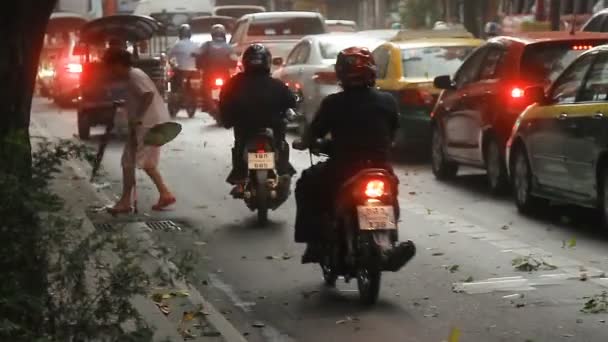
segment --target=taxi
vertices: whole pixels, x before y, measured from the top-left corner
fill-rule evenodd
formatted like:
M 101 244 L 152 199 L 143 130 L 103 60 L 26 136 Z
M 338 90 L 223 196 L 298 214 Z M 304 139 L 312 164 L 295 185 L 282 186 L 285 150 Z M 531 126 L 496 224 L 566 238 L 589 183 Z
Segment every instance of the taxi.
M 434 87 L 433 80 L 436 76 L 454 73 L 473 50 L 482 44 L 482 40 L 476 39 L 468 32 L 464 30 L 432 30 L 428 31 L 401 31 L 394 38 L 375 49 L 373 54 L 378 67 L 377 87 L 381 90 L 391 93 L 396 99 L 400 108 L 400 125 L 401 129 L 396 139 L 397 147 L 417 147 L 426 148 L 430 146 L 431 136 L 430 114 L 438 97 L 440 90 Z
M 542 86 L 525 88 L 526 95 L 533 104 L 524 111 L 515 122 L 506 149 L 509 172 L 514 189 L 514 200 L 521 213 L 532 213 L 540 203 L 547 200 L 593 208 L 599 208 L 607 223 L 608 213 L 608 46 L 602 46 L 591 49 L 580 56 L 552 83 L 547 92 Z

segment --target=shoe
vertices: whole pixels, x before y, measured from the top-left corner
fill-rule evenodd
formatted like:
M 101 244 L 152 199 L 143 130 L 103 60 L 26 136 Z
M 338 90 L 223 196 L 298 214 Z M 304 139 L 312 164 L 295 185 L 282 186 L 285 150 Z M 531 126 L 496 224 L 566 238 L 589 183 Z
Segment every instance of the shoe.
M 235 199 L 240 199 L 244 198 L 244 187 L 242 184 L 238 184 L 234 186 L 230 193 Z
M 174 197 L 169 197 L 167 198 L 162 199 L 164 198 L 159 199 L 158 203 L 153 206 L 152 209 L 152 210 L 157 211 L 161 211 L 170 206 L 176 203 L 176 198 Z
M 413 242 L 409 240 L 401 243 L 385 253 L 384 270 L 393 272 L 397 272 L 411 260 L 415 256 L 416 252 L 416 248 Z
M 301 260 L 302 264 L 315 263 L 321 262 L 320 261 L 320 249 L 318 245 L 313 243 L 308 243 L 305 251 L 303 255 Z

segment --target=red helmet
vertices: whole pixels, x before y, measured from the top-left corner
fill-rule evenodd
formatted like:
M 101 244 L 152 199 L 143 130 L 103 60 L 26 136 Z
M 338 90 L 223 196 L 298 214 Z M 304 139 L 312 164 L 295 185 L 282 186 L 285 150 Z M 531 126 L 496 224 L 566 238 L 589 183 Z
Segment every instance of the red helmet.
M 359 47 L 352 47 L 341 51 L 338 55 L 335 67 L 336 75 L 343 87 L 363 86 L 370 87 L 375 84 L 376 76 L 376 65 L 373 57 L 371 53 L 367 48 Z

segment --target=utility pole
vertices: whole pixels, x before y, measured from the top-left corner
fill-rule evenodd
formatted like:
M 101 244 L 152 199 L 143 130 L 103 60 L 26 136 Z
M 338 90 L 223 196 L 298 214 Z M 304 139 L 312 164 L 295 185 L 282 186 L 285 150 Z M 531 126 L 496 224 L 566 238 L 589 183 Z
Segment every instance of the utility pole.
M 551 0 L 550 5 L 550 16 L 551 30 L 554 31 L 558 31 L 560 30 L 561 18 L 561 0 Z

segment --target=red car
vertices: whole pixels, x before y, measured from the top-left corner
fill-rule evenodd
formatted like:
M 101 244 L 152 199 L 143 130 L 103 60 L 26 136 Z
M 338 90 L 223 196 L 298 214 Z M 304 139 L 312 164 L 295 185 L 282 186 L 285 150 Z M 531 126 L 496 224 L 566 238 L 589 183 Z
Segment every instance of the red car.
M 524 92 L 527 87 L 538 85 L 548 86 L 579 54 L 595 46 L 608 43 L 608 37 L 604 34 L 580 32 L 573 35 L 568 32 L 535 32 L 516 37 L 495 37 L 472 53 L 458 70 L 453 78 L 447 75 L 437 77 L 434 82 L 437 88 L 444 89 L 432 114 L 432 169 L 437 179 L 446 179 L 456 176 L 460 164 L 486 169 L 491 190 L 496 193 L 507 188 L 508 180 L 505 159 L 505 146 L 515 122 L 522 111 L 530 104 Z

